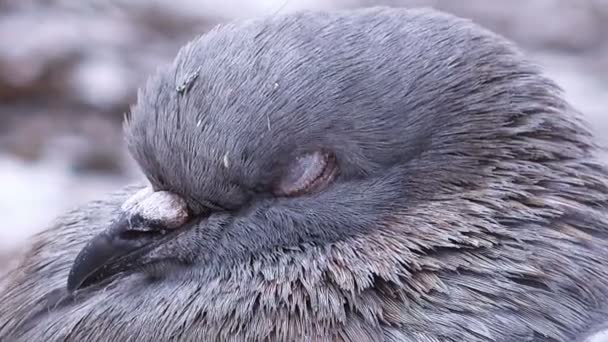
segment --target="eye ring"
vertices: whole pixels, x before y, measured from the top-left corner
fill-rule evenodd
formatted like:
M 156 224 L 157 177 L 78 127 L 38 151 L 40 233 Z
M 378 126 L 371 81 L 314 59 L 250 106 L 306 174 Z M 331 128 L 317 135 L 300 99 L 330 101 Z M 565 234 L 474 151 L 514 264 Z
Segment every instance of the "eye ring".
M 316 152 L 307 153 L 296 158 L 287 166 L 280 180 L 275 187 L 275 194 L 284 197 L 293 197 L 315 192 L 319 191 L 325 188 L 334 180 L 338 173 L 338 166 L 336 158 L 334 154 L 326 151 L 314 151 Z

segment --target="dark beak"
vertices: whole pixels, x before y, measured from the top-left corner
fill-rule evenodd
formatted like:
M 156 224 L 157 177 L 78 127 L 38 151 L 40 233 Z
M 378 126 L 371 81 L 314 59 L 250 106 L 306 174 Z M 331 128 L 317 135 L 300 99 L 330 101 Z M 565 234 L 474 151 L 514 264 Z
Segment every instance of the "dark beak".
M 122 214 L 108 229 L 93 238 L 81 251 L 76 258 L 69 275 L 67 285 L 67 289 L 70 293 L 77 290 L 100 282 L 116 274 L 136 267 L 139 258 L 161 242 L 169 235 L 163 227 L 143 219 L 138 214 Z

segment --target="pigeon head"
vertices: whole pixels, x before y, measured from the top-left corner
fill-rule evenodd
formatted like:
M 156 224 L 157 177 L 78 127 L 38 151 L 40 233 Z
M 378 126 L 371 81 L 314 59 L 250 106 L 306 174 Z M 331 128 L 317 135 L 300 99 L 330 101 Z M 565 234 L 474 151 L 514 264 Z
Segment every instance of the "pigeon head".
M 593 138 L 555 85 L 508 42 L 468 21 L 430 10 L 370 8 L 346 11 L 299 13 L 235 21 L 220 26 L 184 45 L 173 62 L 157 71 L 141 89 L 124 125 L 128 149 L 147 179 L 147 186 L 89 206 L 43 237 L 24 270 L 46 281 L 18 278 L 30 285 L 30 294 L 12 286 L 10 302 L 19 309 L 0 329 L 0 338 L 9 332 L 26 340 L 90 340 L 102 332 L 107 340 L 154 339 L 166 340 L 479 341 L 573 341 L 607 304 L 608 220 L 603 210 L 608 204 L 607 171 L 595 160 Z M 58 290 L 62 300 L 50 298 Z
M 486 164 L 494 139 L 500 139 L 500 130 L 522 115 L 517 106 L 522 98 L 512 87 L 534 71 L 523 67 L 507 47 L 495 43 L 493 35 L 481 34 L 465 25 L 450 23 L 440 16 L 414 15 L 410 25 L 399 20 L 401 14 L 379 11 L 361 21 L 367 30 L 352 30 L 349 16 L 314 16 L 302 14 L 272 20 L 258 19 L 222 26 L 186 45 L 172 64 L 156 73 L 141 91 L 124 127 L 129 148 L 151 185 L 129 201 L 125 215 L 84 250 L 74 271 L 70 289 L 87 283 L 93 269 L 100 268 L 101 274 L 111 275 L 128 267 L 179 263 L 214 269 L 279 249 L 297 248 L 306 244 L 325 245 L 373 232 L 395 217 L 422 202 L 462 193 L 463 188 L 482 189 L 490 166 Z M 137 250 L 135 259 L 114 258 Z M 428 31 L 427 27 L 442 26 L 442 35 Z M 154 218 L 158 209 L 172 217 Z M 106 264 L 107 258 L 119 260 L 117 264 Z

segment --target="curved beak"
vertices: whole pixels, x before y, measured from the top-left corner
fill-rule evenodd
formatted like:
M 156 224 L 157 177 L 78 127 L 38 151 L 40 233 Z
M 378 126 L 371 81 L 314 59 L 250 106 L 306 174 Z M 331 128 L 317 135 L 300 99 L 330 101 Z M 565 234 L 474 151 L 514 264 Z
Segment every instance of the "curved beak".
M 133 217 L 123 214 L 108 229 L 94 237 L 80 252 L 76 258 L 68 277 L 67 288 L 69 292 L 97 283 L 111 276 L 134 266 L 135 259 L 148 249 L 144 248 L 151 245 L 165 235 L 163 229 L 147 230 L 140 229 L 149 225 L 139 217 Z
M 174 194 L 166 192 L 152 192 L 143 189 L 123 205 L 123 213 L 104 231 L 92 238 L 76 257 L 69 274 L 67 282 L 67 289 L 70 293 L 82 288 L 98 283 L 119 273 L 136 267 L 141 261 L 142 256 L 172 236 L 184 226 L 188 218 L 187 206 L 180 197 Z

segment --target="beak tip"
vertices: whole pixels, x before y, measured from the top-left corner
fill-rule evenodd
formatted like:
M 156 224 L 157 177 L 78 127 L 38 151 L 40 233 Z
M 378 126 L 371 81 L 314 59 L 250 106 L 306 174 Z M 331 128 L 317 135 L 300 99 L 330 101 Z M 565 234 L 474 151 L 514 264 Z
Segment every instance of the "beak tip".
M 111 238 L 104 233 L 93 238 L 79 253 L 75 259 L 70 270 L 67 281 L 67 290 L 71 293 L 79 289 L 88 282 L 90 282 L 95 275 L 100 275 L 100 272 L 109 261 L 119 254 L 119 247 L 113 242 Z
M 76 277 L 74 270 L 74 268 L 72 268 L 68 276 L 67 284 L 66 288 L 68 293 L 73 293 L 80 288 L 81 283 L 82 285 L 82 279 L 81 281 L 80 277 Z
M 71 293 L 79 289 L 86 280 L 89 275 L 96 270 L 99 265 L 94 260 L 90 260 L 89 256 L 96 253 L 100 249 L 95 247 L 98 245 L 97 241 L 100 237 L 96 237 L 83 248 L 76 257 L 71 267 L 67 281 L 67 289 L 69 293 Z M 92 259 L 101 259 L 95 257 Z

